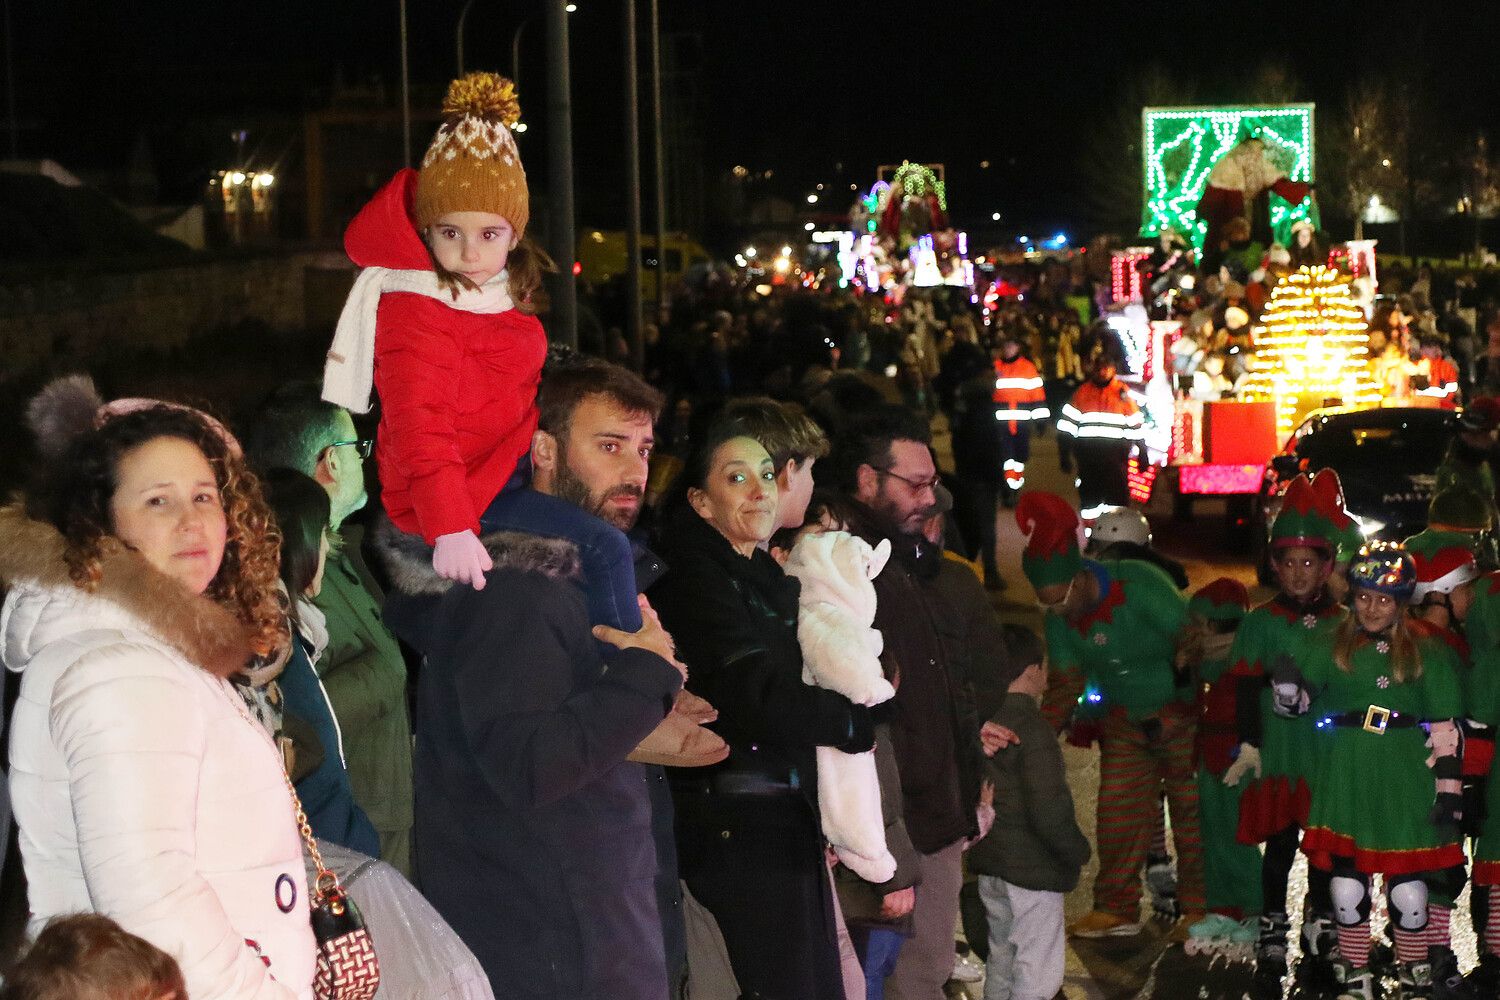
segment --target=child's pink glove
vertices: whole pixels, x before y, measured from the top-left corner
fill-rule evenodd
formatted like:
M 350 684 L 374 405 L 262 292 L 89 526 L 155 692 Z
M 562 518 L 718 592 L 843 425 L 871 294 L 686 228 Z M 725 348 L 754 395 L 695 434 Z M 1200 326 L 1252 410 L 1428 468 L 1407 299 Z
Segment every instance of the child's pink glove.
M 473 532 L 465 530 L 440 536 L 436 539 L 432 562 L 434 570 L 443 578 L 470 585 L 476 590 L 482 590 L 485 585 L 485 573 L 493 567 L 493 562 L 485 546 Z

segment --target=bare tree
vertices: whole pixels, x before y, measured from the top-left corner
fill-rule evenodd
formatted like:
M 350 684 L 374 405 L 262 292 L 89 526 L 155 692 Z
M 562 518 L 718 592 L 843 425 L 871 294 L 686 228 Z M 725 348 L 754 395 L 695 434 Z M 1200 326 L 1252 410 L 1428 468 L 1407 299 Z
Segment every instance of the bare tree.
M 1340 113 L 1335 115 L 1324 137 L 1320 170 L 1325 182 L 1320 186 L 1334 196 L 1337 207 L 1353 217 L 1355 239 L 1363 236 L 1363 219 L 1368 209 L 1377 204 L 1401 205 L 1407 186 L 1408 116 L 1400 110 L 1399 90 L 1383 79 L 1364 78 L 1351 85 Z
M 1133 232 L 1141 217 L 1143 184 L 1142 111 L 1145 107 L 1193 104 L 1198 97 L 1194 83 L 1178 76 L 1161 64 L 1154 63 L 1134 71 L 1120 83 L 1112 110 L 1105 113 L 1094 132 L 1083 166 L 1087 182 L 1087 201 L 1096 220 L 1109 228 Z

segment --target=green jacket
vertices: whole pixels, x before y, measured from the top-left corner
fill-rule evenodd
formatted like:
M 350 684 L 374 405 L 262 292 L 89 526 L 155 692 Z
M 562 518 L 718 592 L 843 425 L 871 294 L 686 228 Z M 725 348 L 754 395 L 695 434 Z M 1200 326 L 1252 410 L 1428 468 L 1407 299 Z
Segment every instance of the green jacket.
M 1066 783 L 1063 759 L 1057 736 L 1032 697 L 1010 692 L 991 720 L 1016 732 L 1020 743 L 997 752 L 989 764 L 989 779 L 994 782 L 996 819 L 990 833 L 968 851 L 968 869 L 975 874 L 993 876 L 1020 887 L 1039 891 L 1068 892 L 1076 887 L 1081 869 L 1091 856 L 1090 844 L 1077 824 L 1071 794 Z
M 349 551 L 357 546 L 357 536 L 351 528 L 348 537 L 331 548 L 321 590 L 314 603 L 326 616 L 330 642 L 316 666 L 339 722 L 354 796 L 380 834 L 382 859 L 405 874 L 411 873 L 410 834 L 413 821 L 412 742 L 406 695 L 407 671 L 399 645 L 381 621 L 380 602 Z

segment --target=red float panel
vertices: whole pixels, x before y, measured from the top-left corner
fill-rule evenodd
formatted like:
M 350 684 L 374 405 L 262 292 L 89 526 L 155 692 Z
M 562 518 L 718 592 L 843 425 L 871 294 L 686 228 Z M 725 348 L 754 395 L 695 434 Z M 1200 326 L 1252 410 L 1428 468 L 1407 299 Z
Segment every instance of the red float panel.
M 1276 405 L 1273 401 L 1255 402 L 1216 401 L 1204 403 L 1203 451 L 1205 464 L 1228 465 L 1264 465 L 1278 450 L 1276 428 Z

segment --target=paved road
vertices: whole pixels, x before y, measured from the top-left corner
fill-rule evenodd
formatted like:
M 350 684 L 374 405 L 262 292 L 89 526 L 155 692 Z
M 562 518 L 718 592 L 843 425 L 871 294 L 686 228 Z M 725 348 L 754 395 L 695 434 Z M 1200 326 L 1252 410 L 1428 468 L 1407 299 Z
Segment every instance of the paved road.
M 1241 1000 L 1249 986 L 1250 964 L 1224 956 L 1187 956 L 1180 947 L 1169 947 L 1159 928 L 1151 924 L 1139 938 L 1097 942 L 1071 941 L 1065 995 L 1070 1000 L 1197 997 L 1201 1000 Z M 1234 533 L 1228 530 L 1223 501 L 1199 501 L 1189 523 L 1173 521 L 1171 495 L 1164 485 L 1146 508 L 1157 548 L 1185 565 L 1192 591 L 1223 575 L 1238 579 L 1251 589 L 1252 605 L 1270 597 L 1272 590 L 1258 585 L 1246 551 L 1236 546 Z M 1003 619 L 1041 629 L 1041 618 L 1032 589 L 1021 572 L 1019 558 L 1024 540 L 1009 511 L 1001 511 L 997 520 L 998 562 L 1007 586 L 997 600 Z M 1064 756 L 1080 826 L 1094 843 L 1099 770 L 1097 749 L 1084 750 L 1064 745 Z M 1055 431 L 1033 441 L 1033 456 L 1026 473 L 1027 487 L 1051 491 L 1078 502 L 1073 480 L 1058 468 Z M 1465 970 L 1475 961 L 1475 942 L 1469 927 L 1466 891 L 1454 916 L 1455 946 Z M 1092 861 L 1065 904 L 1069 921 L 1091 910 L 1096 865 Z M 1294 872 L 1293 899 L 1301 899 L 1306 864 L 1300 859 Z M 937 422 L 935 443 L 941 458 L 947 455 L 949 442 L 941 420 Z M 1377 906 L 1376 923 L 1383 921 L 1383 907 Z M 970 987 L 970 996 L 980 997 L 979 987 Z

